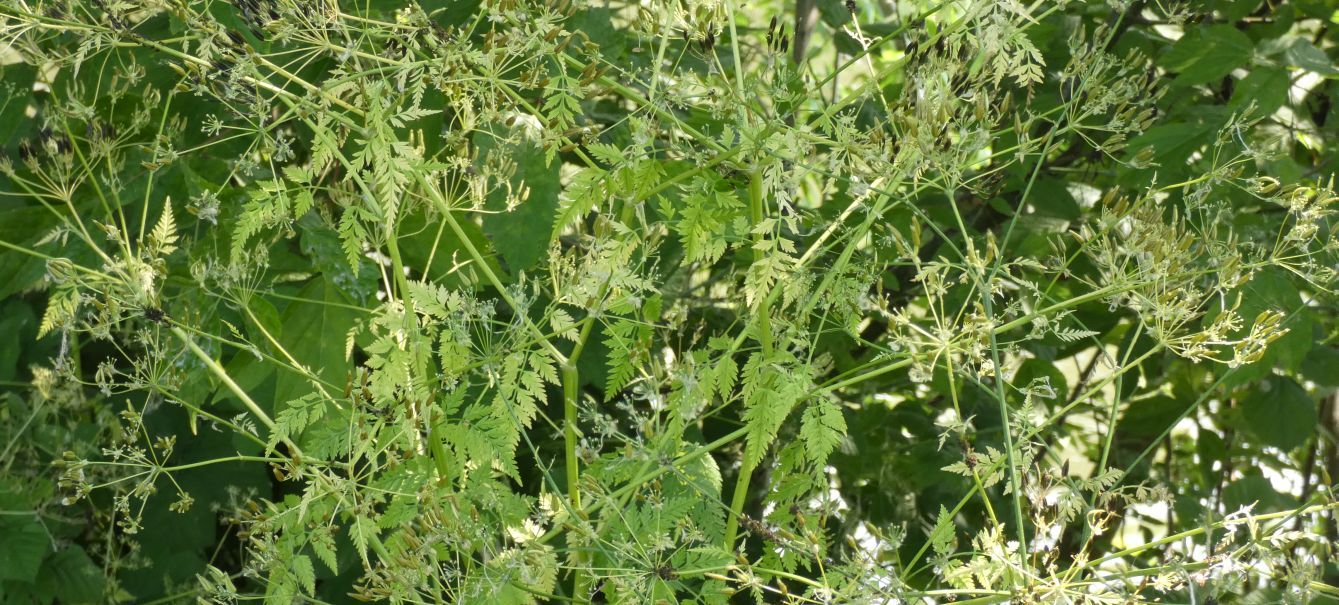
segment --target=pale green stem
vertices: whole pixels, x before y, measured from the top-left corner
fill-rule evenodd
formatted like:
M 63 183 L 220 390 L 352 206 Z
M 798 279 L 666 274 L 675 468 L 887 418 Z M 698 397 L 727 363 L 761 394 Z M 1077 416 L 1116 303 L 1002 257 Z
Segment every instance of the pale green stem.
M 746 454 L 741 464 L 734 488 L 724 536 L 724 547 L 728 550 L 733 550 L 740 518 L 747 500 L 751 476 L 755 466 Z M 771 358 L 773 350 L 772 332 L 770 324 L 770 292 L 760 293 L 760 303 L 755 316 L 757 336 L 765 359 Z M 765 217 L 761 169 L 755 168 L 750 175 L 749 189 L 750 207 L 754 226 L 761 224 Z M 758 244 L 765 242 L 765 233 L 755 232 L 754 263 L 763 262 L 765 253 Z

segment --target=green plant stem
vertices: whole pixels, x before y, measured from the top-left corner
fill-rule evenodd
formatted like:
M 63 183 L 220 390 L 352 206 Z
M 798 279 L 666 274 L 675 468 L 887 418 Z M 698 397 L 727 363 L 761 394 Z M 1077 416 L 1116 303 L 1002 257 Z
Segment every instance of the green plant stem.
M 1009 408 L 1004 390 L 1003 370 L 999 354 L 999 347 L 995 331 L 991 330 L 988 334 L 989 347 L 994 371 L 994 394 L 997 399 L 1009 468 L 1010 492 L 1013 500 L 1014 518 L 1019 541 L 1019 551 L 1025 569 L 1028 550 L 1023 517 L 1023 509 L 1021 492 L 1022 488 L 1010 422 Z M 988 284 L 978 284 L 982 289 L 980 296 L 986 317 L 994 318 L 992 299 Z
M 1154 348 L 1137 358 L 1129 365 L 1117 372 L 1105 377 L 1098 383 L 1092 386 L 1081 395 L 1074 397 L 1071 403 L 1057 411 L 1048 419 L 1022 437 L 1023 440 L 1028 440 L 1040 433 L 1043 427 L 1050 426 L 1089 397 L 1103 389 L 1112 382 L 1120 375 L 1137 367 L 1146 359 L 1158 351 L 1161 347 L 1155 346 Z M 974 486 L 964 495 L 950 512 L 954 516 L 976 495 L 978 488 Z M 931 541 L 925 541 L 906 567 L 910 568 L 926 553 L 931 546 Z M 984 475 L 989 476 L 995 473 L 1005 461 L 1001 460 L 994 463 L 984 471 Z M 978 386 L 985 387 L 978 382 Z
M 739 521 L 746 503 L 752 474 L 755 467 L 746 454 L 741 464 L 732 495 L 730 510 L 728 514 L 723 543 L 726 550 L 733 550 L 738 531 Z M 755 314 L 756 334 L 765 360 L 773 355 L 773 344 L 770 317 L 771 291 L 761 294 L 759 306 Z M 761 169 L 757 168 L 751 171 L 748 190 L 753 224 L 758 227 L 765 218 L 765 212 Z M 762 262 L 766 253 L 762 246 L 766 238 L 765 234 L 755 230 L 754 237 L 754 263 Z
M 259 406 L 231 377 L 214 359 L 196 345 L 190 337 L 180 328 L 175 326 L 170 329 L 187 347 L 193 354 L 203 362 L 206 366 L 244 405 L 258 420 L 268 428 L 272 430 L 275 425 L 272 419 Z
M 1049 315 L 1065 309 L 1137 288 L 1139 284 L 1132 285 L 1112 285 L 1048 306 L 996 327 L 993 331 L 997 334 L 1002 334 L 1031 323 L 1035 318 Z M 828 393 L 866 381 L 905 367 L 919 357 L 929 357 L 928 353 L 921 353 L 845 378 L 838 377 L 833 381 L 820 387 L 817 392 Z
M 342 404 L 332 397 L 326 389 L 322 380 L 300 363 L 287 350 L 264 326 L 247 304 L 239 304 L 246 316 L 262 334 L 269 343 L 287 359 L 293 370 L 306 379 L 317 389 L 326 400 L 331 402 L 338 408 L 342 408 Z
M 580 491 L 580 474 L 577 452 L 578 441 L 577 418 L 578 388 L 578 371 L 574 360 L 569 360 L 562 368 L 564 423 L 564 438 L 567 488 L 570 508 L 573 514 L 582 515 L 582 509 Z M 579 564 L 572 568 L 573 595 L 579 599 L 589 592 L 588 577 L 583 571 L 583 565 Z M 577 553 L 578 562 L 583 563 L 585 558 L 581 553 Z
M 190 336 L 179 327 L 174 326 L 170 329 L 187 347 L 243 404 L 254 416 L 273 433 L 275 426 L 273 421 L 264 411 L 232 378 L 216 361 L 194 343 Z M 298 445 L 286 437 L 281 440 L 289 450 L 294 457 L 301 457 L 302 453 Z
M 231 462 L 261 462 L 271 464 L 281 464 L 289 461 L 281 458 L 258 456 L 237 455 L 233 456 L 212 459 L 178 465 L 167 467 L 160 467 L 158 470 L 162 472 L 173 472 L 198 468 L 208 466 L 215 464 Z
M 560 365 L 567 365 L 568 359 L 545 336 L 515 301 L 487 262 L 483 255 L 469 238 L 453 214 L 449 204 L 438 190 L 421 171 L 416 171 L 415 177 L 436 205 L 443 218 L 447 223 L 479 270 L 517 316 L 519 321 L 542 343 L 549 354 Z
M 565 457 L 567 476 L 567 489 L 570 503 L 574 511 L 581 511 L 581 504 L 579 478 L 579 469 L 577 451 L 578 442 L 577 419 L 578 387 L 578 372 L 574 363 L 570 361 L 562 369 L 564 420 Z
M 451 463 L 444 445 L 444 439 L 438 428 L 436 406 L 429 405 L 426 410 L 416 410 L 424 415 L 423 421 L 427 426 L 427 446 L 437 472 L 439 481 L 445 481 L 451 474 Z M 396 285 L 399 290 L 405 314 L 406 332 L 410 334 L 419 334 L 415 326 L 411 326 L 410 322 L 415 322 L 413 302 L 408 295 L 408 283 L 398 245 L 398 238 L 393 229 L 388 227 L 387 234 L 387 248 L 392 261 L 392 268 Z M 418 404 L 414 401 L 411 406 Z

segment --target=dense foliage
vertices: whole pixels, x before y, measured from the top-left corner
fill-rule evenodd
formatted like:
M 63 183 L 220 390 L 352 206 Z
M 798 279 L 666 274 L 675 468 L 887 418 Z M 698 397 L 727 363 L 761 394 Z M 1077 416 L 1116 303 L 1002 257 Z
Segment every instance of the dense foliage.
M 6 603 L 165 602 L 622 603 L 1322 603 L 1339 597 L 1333 479 L 1339 472 L 1339 326 L 1336 322 L 1335 147 L 1339 12 L 1326 0 L 916 0 L 678 1 L 0 0 L 0 600 Z

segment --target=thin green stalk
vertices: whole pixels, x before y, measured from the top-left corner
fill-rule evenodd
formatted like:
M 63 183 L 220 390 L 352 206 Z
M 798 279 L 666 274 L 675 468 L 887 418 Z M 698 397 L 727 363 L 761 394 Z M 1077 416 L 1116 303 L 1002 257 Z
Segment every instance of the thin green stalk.
M 275 338 L 255 315 L 248 305 L 242 303 L 240 306 L 246 316 L 262 334 L 269 343 L 273 347 L 283 355 L 292 366 L 293 370 L 306 379 L 315 387 L 326 400 L 331 402 L 337 408 L 342 409 L 342 404 L 330 395 L 321 379 L 303 365 Z
M 569 500 L 573 509 L 577 511 L 581 510 L 581 502 L 579 480 L 579 469 L 577 451 L 578 442 L 577 417 L 578 389 L 578 371 L 574 363 L 569 361 L 562 369 L 562 377 L 564 396 L 564 422 L 565 456 L 567 475 L 567 487 Z
M 272 432 L 275 428 L 275 423 L 264 411 L 232 378 L 214 359 L 196 345 L 190 337 L 181 328 L 174 326 L 170 329 L 187 347 L 243 404 L 254 416 Z M 302 453 L 298 445 L 286 437 L 281 440 L 294 457 L 301 457 Z
M 1004 390 L 1003 370 L 999 354 L 999 347 L 995 331 L 991 330 L 988 334 L 989 347 L 995 375 L 993 380 L 1002 426 L 1009 470 L 1010 492 L 1012 496 L 1015 522 L 1020 546 L 1019 551 L 1025 567 L 1028 551 L 1023 516 L 1021 492 L 1022 488 L 1010 422 L 1009 408 Z M 979 284 L 982 289 L 981 298 L 986 317 L 994 317 L 991 295 L 987 284 Z
M 436 205 L 443 218 L 459 240 L 461 245 L 480 271 L 503 300 L 516 314 L 519 321 L 539 339 L 553 359 L 560 365 L 567 365 L 568 359 L 545 336 L 518 305 L 487 262 L 484 256 L 473 243 L 454 216 L 448 202 L 422 172 L 416 172 L 415 177 Z
M 452 463 L 444 446 L 444 438 L 438 429 L 436 406 L 429 406 L 424 410 L 411 410 L 411 412 L 424 414 L 423 422 L 427 425 L 427 446 L 438 474 L 439 481 L 445 481 L 451 474 Z M 410 323 L 415 321 L 413 302 L 409 297 L 408 283 L 398 245 L 398 238 L 391 225 L 387 227 L 387 246 L 392 262 L 392 269 L 405 313 L 406 333 L 417 334 L 417 330 L 412 330 Z M 415 401 L 411 406 L 418 405 Z
M 1109 426 L 1104 437 L 1102 451 L 1097 467 L 1093 474 L 1097 476 L 1103 473 L 1108 463 L 1112 446 L 1114 442 L 1114 436 L 1117 420 L 1117 409 L 1121 399 L 1120 394 L 1122 390 L 1123 376 L 1117 378 L 1111 404 L 1108 410 Z M 1129 363 L 1129 359 L 1143 334 L 1145 323 L 1141 316 L 1134 335 L 1121 360 L 1122 367 Z M 1100 349 L 1094 355 L 1106 355 Z
M 275 425 L 272 419 L 268 415 L 231 377 L 214 359 L 196 345 L 190 337 L 180 327 L 172 326 L 171 330 L 187 347 L 193 354 L 203 362 L 206 366 L 244 405 L 258 420 L 268 428 L 272 430 Z
M 1092 395 L 1098 392 L 1114 381 L 1116 377 L 1139 366 L 1143 360 L 1160 350 L 1156 345 L 1154 348 L 1137 358 L 1129 365 L 1110 375 L 1105 377 L 1098 383 L 1092 386 L 1083 394 L 1077 397 L 1067 406 L 1059 410 L 1044 422 L 1023 436 L 1023 440 L 1031 439 L 1042 431 L 1044 427 L 1051 426 L 1072 409 Z M 967 493 L 962 496 L 954 508 L 950 511 L 950 515 L 955 515 L 976 495 L 978 487 L 973 486 Z M 928 551 L 932 543 L 927 539 L 905 567 L 910 568 Z M 983 474 L 987 476 L 994 474 L 1005 461 L 999 460 L 986 469 Z
M 161 472 L 174 472 L 199 468 L 216 464 L 231 462 L 261 462 L 271 464 L 281 464 L 289 461 L 285 459 L 280 458 L 261 456 L 237 455 L 217 458 L 172 466 L 160 467 L 157 470 Z
M 1095 568 L 1103 563 L 1146 551 L 1150 549 L 1202 534 L 1212 529 L 1220 529 L 1229 526 L 1256 523 L 1276 519 L 1286 519 L 1294 516 L 1339 509 L 1339 503 L 1330 503 L 1255 515 L 1244 515 L 1230 519 L 1226 519 L 1184 531 L 1121 550 L 1076 566 L 1075 571 Z

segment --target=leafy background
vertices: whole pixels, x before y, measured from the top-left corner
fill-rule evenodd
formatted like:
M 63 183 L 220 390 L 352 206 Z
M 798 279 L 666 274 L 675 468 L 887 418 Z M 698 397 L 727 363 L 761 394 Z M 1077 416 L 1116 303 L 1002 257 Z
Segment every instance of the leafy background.
M 12 603 L 304 601 L 902 602 L 1329 602 L 1339 593 L 1331 487 L 1339 470 L 1333 204 L 1337 10 L 1326 1 L 1068 2 L 420 2 L 4 2 L 0 209 L 0 598 Z

